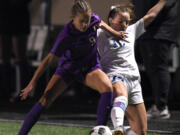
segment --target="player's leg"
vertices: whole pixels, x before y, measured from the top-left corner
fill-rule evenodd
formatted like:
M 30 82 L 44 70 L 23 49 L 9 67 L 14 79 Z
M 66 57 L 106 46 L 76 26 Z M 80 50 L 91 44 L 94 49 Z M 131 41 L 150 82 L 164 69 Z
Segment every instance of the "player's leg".
M 113 90 L 112 85 L 109 79 L 105 73 L 99 69 L 97 69 L 87 74 L 85 82 L 87 86 L 88 86 L 98 91 L 101 95 L 98 106 L 97 115 L 97 125 L 106 125 L 107 123 L 111 108 L 113 97 Z
M 27 134 L 32 127 L 37 121 L 39 119 L 40 115 L 46 107 L 50 105 L 67 87 L 67 86 L 63 78 L 58 75 L 53 75 L 46 88 L 45 91 L 40 99 L 32 108 L 27 115 L 22 126 L 18 135 L 27 135 Z
M 127 135 L 145 135 L 147 130 L 147 120 L 146 111 L 143 99 L 141 86 L 139 80 L 129 79 L 128 84 L 130 84 L 129 86 L 130 90 L 129 88 L 128 98 L 128 102 L 129 102 L 128 106 L 126 110 L 126 115 L 130 125 L 131 128 L 132 129 L 128 131 Z
M 133 104 L 129 105 L 128 106 L 126 110 L 126 116 L 129 122 L 131 130 L 133 130 L 133 131 L 128 130 L 130 131 L 128 132 L 132 132 L 134 131 L 134 135 L 146 135 L 147 129 L 147 121 L 146 110 L 144 104 L 145 103 L 139 103 L 141 104 L 131 105 Z M 128 135 L 128 133 L 126 134 Z M 130 134 L 132 135 L 132 133 Z
M 128 95 L 126 86 L 120 81 L 116 81 L 118 82 L 114 82 L 113 85 L 114 94 L 115 96 L 112 109 L 111 110 L 111 118 L 113 125 L 114 129 L 114 133 L 112 134 L 119 134 L 117 135 L 123 134 L 123 128 L 124 116 L 128 103 Z

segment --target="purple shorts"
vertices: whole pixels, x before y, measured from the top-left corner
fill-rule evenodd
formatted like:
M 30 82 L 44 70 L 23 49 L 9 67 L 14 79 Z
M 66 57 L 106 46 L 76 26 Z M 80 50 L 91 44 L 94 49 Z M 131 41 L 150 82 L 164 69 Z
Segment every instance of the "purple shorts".
M 62 67 L 58 66 L 55 73 L 54 74 L 61 76 L 68 85 L 72 83 L 72 82 L 76 80 L 77 81 L 84 82 L 85 79 L 87 74 L 97 69 L 102 69 L 100 63 L 96 63 L 96 65 L 92 66 L 84 66 L 82 67 L 81 65 L 80 69 L 78 66 L 74 67 L 66 68 L 63 69 Z

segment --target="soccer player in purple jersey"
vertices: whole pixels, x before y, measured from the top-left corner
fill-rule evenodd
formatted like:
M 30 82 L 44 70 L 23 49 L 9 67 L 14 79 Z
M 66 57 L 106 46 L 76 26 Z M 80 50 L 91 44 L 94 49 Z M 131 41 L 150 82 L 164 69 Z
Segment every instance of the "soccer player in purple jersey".
M 56 71 L 50 80 L 42 96 L 38 102 L 33 106 L 31 110 L 27 115 L 21 128 L 18 135 L 26 135 L 37 121 L 44 109 L 54 101 L 67 87 L 74 80 L 84 81 L 86 85 L 92 88 L 97 90 L 101 95 L 98 107 L 97 114 L 98 116 L 97 121 L 97 125 L 102 125 L 106 124 L 111 107 L 113 96 L 112 89 L 113 91 L 112 85 L 106 74 L 101 70 L 97 49 L 97 28 L 101 28 L 106 30 L 118 39 L 124 38 L 123 34 L 114 30 L 101 20 L 96 14 L 92 13 L 91 9 L 88 3 L 84 0 L 75 0 L 74 4 L 72 8 L 72 20 L 66 24 L 63 30 L 62 30 L 49 54 L 45 57 L 36 71 L 32 79 L 27 86 L 20 95 L 22 100 L 26 99 L 29 94 L 35 87 L 36 83 L 39 78 L 51 64 L 54 60 L 56 56 L 60 57 L 58 65 Z

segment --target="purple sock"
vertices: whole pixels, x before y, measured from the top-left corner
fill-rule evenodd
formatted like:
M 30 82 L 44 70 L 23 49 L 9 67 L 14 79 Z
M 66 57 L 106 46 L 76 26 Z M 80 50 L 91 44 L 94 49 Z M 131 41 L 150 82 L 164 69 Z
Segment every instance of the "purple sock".
M 27 135 L 27 134 L 29 131 L 39 118 L 41 113 L 44 109 L 44 108 L 41 104 L 40 102 L 37 102 L 33 107 L 31 110 L 27 115 L 21 128 L 18 135 Z
M 97 113 L 97 121 L 96 125 L 106 125 L 108 120 L 111 109 L 113 98 L 113 92 L 104 92 L 106 93 L 102 93 L 99 101 Z

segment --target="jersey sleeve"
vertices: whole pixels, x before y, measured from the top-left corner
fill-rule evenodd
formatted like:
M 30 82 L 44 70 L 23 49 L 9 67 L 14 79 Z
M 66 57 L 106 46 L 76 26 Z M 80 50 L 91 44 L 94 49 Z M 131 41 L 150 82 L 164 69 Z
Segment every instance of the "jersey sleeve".
M 91 17 L 91 20 L 93 25 L 98 24 L 101 22 L 101 19 L 97 14 L 93 13 Z
M 144 27 L 144 21 L 142 17 L 141 19 L 137 21 L 134 25 L 134 29 L 135 27 L 134 31 L 135 33 L 134 32 L 135 35 L 135 39 L 139 38 L 142 34 L 146 31 Z

